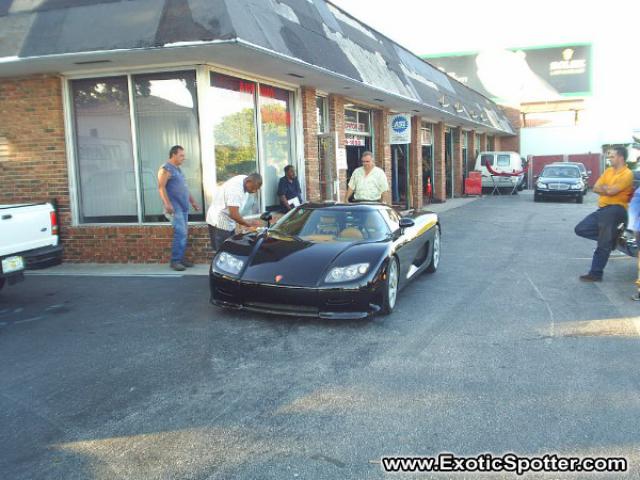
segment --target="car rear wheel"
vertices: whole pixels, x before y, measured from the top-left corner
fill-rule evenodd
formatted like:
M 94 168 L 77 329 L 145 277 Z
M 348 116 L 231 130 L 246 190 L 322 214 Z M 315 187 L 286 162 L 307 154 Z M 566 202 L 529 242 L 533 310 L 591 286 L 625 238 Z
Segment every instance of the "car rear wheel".
M 439 265 L 440 257 L 441 253 L 441 249 L 440 226 L 435 226 L 436 230 L 434 234 L 433 243 L 432 254 L 431 261 L 426 270 L 427 273 L 432 273 L 436 272 Z
M 399 268 L 397 259 L 394 256 L 390 261 L 386 273 L 386 278 L 384 288 L 384 295 L 382 309 L 382 314 L 387 315 L 391 314 L 395 306 L 397 299 L 399 279 Z

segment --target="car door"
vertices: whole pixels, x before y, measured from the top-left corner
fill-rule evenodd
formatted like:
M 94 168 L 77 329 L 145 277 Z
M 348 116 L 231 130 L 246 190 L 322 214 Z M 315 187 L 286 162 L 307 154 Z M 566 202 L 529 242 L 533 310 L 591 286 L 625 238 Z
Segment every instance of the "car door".
M 418 235 L 418 229 L 416 226 L 405 229 L 402 233 L 399 226 L 400 216 L 396 211 L 388 207 L 386 207 L 380 210 L 394 235 L 394 250 L 399 260 L 400 274 L 400 286 L 404 285 L 407 280 L 407 275 L 421 245 L 417 243 Z

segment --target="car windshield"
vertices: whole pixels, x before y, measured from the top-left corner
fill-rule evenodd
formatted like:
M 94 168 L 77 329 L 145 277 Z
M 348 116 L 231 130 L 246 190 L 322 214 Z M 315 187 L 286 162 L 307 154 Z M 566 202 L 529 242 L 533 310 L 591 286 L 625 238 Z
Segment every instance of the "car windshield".
M 541 177 L 565 178 L 580 178 L 580 170 L 576 167 L 546 167 L 543 171 Z
M 307 208 L 302 207 L 291 211 L 277 222 L 270 231 L 303 240 L 314 242 L 339 242 L 376 241 L 381 240 L 388 236 L 390 232 L 388 227 L 378 210 L 353 209 Z

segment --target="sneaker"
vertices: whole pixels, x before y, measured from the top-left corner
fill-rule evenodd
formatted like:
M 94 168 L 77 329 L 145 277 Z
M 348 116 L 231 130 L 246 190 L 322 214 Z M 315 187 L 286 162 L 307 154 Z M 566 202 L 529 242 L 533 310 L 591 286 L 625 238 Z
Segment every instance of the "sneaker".
M 580 280 L 584 282 L 600 282 L 602 281 L 602 277 L 600 277 L 593 275 L 589 273 L 590 274 L 583 275 L 579 277 Z
M 181 262 L 181 264 L 185 267 L 189 268 L 194 267 L 194 263 L 191 262 L 185 259 L 184 258 Z
M 182 271 L 186 270 L 186 267 L 180 262 L 171 262 L 170 264 L 170 268 L 177 271 Z

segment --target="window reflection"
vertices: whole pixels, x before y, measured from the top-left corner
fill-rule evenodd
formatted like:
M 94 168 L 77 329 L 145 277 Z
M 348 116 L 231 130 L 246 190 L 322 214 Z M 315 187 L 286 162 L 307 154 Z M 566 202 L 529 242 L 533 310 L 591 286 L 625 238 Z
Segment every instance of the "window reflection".
M 141 184 L 142 186 L 144 221 L 166 221 L 163 215 L 163 205 L 158 194 L 157 173 L 160 166 L 167 160 L 169 148 L 174 145 L 184 146 L 186 159 L 181 168 L 187 180 L 190 192 L 199 204 L 203 206 L 203 195 L 195 71 L 140 75 L 134 76 L 135 107 Z M 203 214 L 191 212 L 189 220 L 204 220 Z
M 257 165 L 256 131 L 255 118 L 255 83 L 215 73 L 211 73 L 212 97 L 213 131 L 215 147 L 216 178 L 218 186 L 234 176 L 242 174 L 246 175 L 258 170 Z

